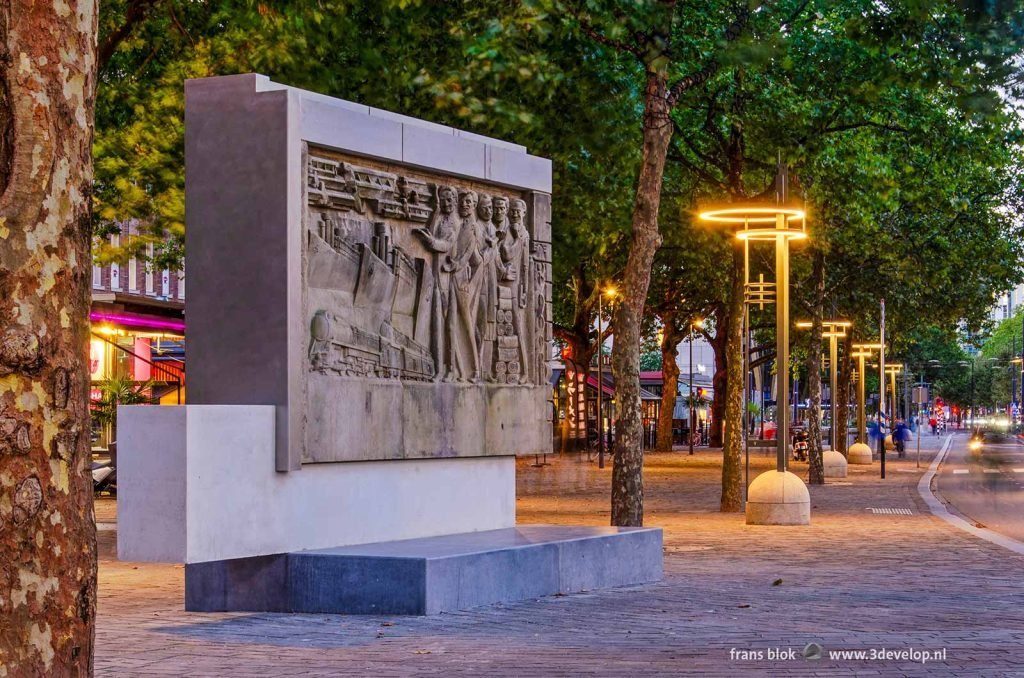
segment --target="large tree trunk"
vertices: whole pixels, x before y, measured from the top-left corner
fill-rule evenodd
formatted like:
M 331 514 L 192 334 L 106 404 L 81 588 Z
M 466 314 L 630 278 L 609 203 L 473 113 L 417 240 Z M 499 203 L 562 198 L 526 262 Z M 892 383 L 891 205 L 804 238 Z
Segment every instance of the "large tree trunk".
M 807 421 L 809 437 L 809 484 L 824 484 L 823 451 L 821 435 L 821 407 L 822 395 L 821 362 L 824 302 L 824 258 L 822 253 L 817 250 L 813 253 L 812 278 L 814 286 L 812 308 L 812 326 L 807 359 L 808 381 L 810 404 Z
M 718 304 L 715 313 L 715 335 L 709 339 L 709 344 L 713 350 L 715 367 L 712 379 L 711 424 L 709 428 L 709 446 L 714 447 L 724 446 L 723 433 L 723 425 L 726 418 L 726 407 L 729 355 L 728 356 L 729 327 L 733 320 L 728 303 Z
M 663 386 L 657 431 L 656 450 L 666 452 L 672 451 L 673 445 L 673 418 L 678 389 L 680 370 L 677 362 L 678 346 L 683 336 L 677 330 L 675 314 L 667 314 L 662 318 L 663 332 L 661 347 L 662 362 Z
M 92 674 L 96 592 L 96 544 L 89 465 L 90 443 L 87 364 L 90 255 L 91 148 L 94 100 L 97 7 L 89 0 L 60 3 L 8 0 L 0 4 L 0 24 L 4 53 L 0 65 L 0 398 L 0 674 L 11 676 L 67 676 Z
M 639 380 L 640 326 L 647 295 L 653 258 L 661 243 L 658 221 L 664 167 L 672 132 L 666 89 L 666 72 L 663 64 L 648 69 L 645 92 L 642 158 L 633 212 L 631 241 L 623 282 L 623 296 L 615 315 L 616 338 L 612 352 L 612 366 L 616 387 L 618 415 L 616 430 L 617 434 L 612 476 L 611 523 L 616 526 L 643 526 L 643 480 L 642 417 Z
M 837 439 L 838 443 L 837 450 L 846 457 L 848 449 L 848 429 L 850 389 L 853 367 L 853 363 L 850 357 L 850 349 L 853 339 L 852 334 L 849 334 L 845 341 L 845 345 L 839 360 L 839 371 L 837 375 L 837 394 L 832 396 L 835 403 L 835 413 L 833 426 L 839 426 Z
M 737 512 L 743 510 L 743 489 L 742 454 L 744 383 L 745 378 L 742 354 L 743 350 L 744 262 L 742 243 L 736 241 L 733 247 L 732 280 L 727 327 L 720 329 L 727 335 L 726 356 L 727 383 L 725 389 L 723 462 L 722 473 L 722 491 L 720 509 L 724 512 Z

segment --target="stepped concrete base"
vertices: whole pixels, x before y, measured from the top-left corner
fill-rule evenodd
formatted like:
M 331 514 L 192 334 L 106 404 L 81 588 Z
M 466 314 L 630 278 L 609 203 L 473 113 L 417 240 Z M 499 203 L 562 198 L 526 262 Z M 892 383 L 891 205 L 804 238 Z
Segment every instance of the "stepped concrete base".
M 662 579 L 662 529 L 535 525 L 495 530 L 192 564 L 185 565 L 185 608 L 190 611 L 250 611 L 361 614 L 396 614 L 425 615 L 551 595 L 653 582 Z
M 793 473 L 774 470 L 760 474 L 750 485 L 746 507 L 746 523 L 750 525 L 810 525 L 810 502 L 809 493 L 803 481 Z
M 848 471 L 848 463 L 846 459 L 840 452 L 831 449 L 823 451 L 823 459 L 824 477 L 829 478 L 842 478 L 847 477 Z
M 848 463 L 856 465 L 868 465 L 872 464 L 872 452 L 870 447 L 863 443 L 855 443 L 848 448 Z

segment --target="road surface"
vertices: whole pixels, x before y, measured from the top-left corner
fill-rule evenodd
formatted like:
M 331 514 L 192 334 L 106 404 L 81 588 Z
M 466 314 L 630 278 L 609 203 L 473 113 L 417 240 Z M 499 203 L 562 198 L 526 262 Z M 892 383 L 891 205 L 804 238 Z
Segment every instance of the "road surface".
M 969 437 L 965 432 L 954 435 L 948 454 L 937 476 L 937 488 L 940 495 L 958 512 L 973 522 L 1019 541 L 1024 541 L 1024 442 L 1012 436 L 993 442 L 985 442 L 980 450 L 969 450 Z

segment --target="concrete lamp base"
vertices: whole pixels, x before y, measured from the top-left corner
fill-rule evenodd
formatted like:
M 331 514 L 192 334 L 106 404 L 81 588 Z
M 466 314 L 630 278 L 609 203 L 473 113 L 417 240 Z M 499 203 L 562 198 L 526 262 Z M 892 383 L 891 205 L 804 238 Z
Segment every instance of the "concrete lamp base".
M 837 451 L 829 449 L 823 452 L 823 460 L 824 476 L 827 478 L 846 478 L 848 463 L 845 457 Z
M 766 472 L 757 477 L 750 486 L 746 506 L 746 523 L 750 525 L 810 525 L 810 500 L 807 488 L 801 479 L 791 472 L 780 472 L 776 470 Z
M 858 465 L 868 465 L 872 464 L 872 452 L 869 446 L 863 443 L 858 442 L 849 447 L 848 454 L 848 463 Z

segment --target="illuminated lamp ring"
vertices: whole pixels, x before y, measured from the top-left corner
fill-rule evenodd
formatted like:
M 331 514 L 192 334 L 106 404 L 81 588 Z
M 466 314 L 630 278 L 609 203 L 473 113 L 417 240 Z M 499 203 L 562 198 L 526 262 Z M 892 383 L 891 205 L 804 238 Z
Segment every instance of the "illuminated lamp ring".
M 880 343 L 853 343 L 853 348 L 860 350 L 877 350 L 883 347 Z
M 750 223 L 766 223 L 773 224 L 777 222 L 777 218 L 780 214 L 785 217 L 787 221 L 801 221 L 805 219 L 805 212 L 799 208 L 779 206 L 735 206 L 701 212 L 699 216 L 702 220 L 723 223 L 737 224 Z
M 774 241 L 778 236 L 782 236 L 790 240 L 801 240 L 807 238 L 807 233 L 800 229 L 753 228 L 751 229 L 744 229 L 737 231 L 736 236 L 739 240 L 760 241 Z

